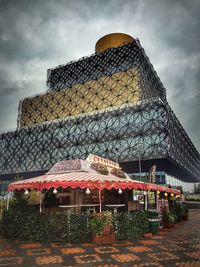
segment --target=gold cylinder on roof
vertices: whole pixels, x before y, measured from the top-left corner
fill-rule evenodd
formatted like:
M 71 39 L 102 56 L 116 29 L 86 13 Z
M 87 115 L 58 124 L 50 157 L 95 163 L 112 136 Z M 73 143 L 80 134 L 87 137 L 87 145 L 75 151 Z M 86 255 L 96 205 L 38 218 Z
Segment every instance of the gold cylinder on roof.
M 109 48 L 118 47 L 125 44 L 132 43 L 134 40 L 134 38 L 129 35 L 122 33 L 112 33 L 107 35 L 106 35 L 99 39 L 96 44 L 95 47 L 95 51 L 96 53 L 104 51 L 108 49 Z

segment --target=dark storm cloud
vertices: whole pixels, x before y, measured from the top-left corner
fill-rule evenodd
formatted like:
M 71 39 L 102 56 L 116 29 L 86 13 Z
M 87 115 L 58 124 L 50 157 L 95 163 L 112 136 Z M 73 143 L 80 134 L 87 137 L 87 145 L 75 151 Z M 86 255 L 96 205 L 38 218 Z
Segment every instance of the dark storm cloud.
M 0 102 L 0 130 L 16 127 L 17 113 L 18 104 L 20 99 L 46 90 L 45 82 L 47 69 L 90 54 L 94 52 L 95 41 L 103 35 L 112 32 L 124 32 L 139 38 L 145 50 L 167 90 L 168 100 L 187 132 L 200 152 L 200 126 L 199 122 L 200 106 L 200 51 L 199 47 L 200 39 L 200 0 L 148 0 L 144 1 L 140 0 L 120 0 L 36 0 L 32 1 L 22 0 L 0 0 Z

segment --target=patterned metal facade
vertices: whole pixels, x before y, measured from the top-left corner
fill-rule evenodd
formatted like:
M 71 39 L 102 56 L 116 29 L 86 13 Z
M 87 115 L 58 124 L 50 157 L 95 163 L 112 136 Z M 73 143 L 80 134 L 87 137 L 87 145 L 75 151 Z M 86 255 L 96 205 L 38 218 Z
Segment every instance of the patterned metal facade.
M 18 127 L 29 126 L 47 121 L 52 121 L 52 120 L 65 118 L 69 116 L 74 116 L 99 110 L 103 110 L 110 107 L 119 107 L 125 103 L 136 103 L 141 100 L 140 77 L 138 70 L 130 69 L 126 71 L 113 74 L 110 76 L 104 76 L 96 80 L 87 81 L 83 84 L 74 85 L 70 89 L 68 88 L 58 91 L 53 91 L 30 98 L 24 99 L 21 104 L 21 115 L 18 119 Z
M 25 99 L 20 102 L 18 118 L 18 127 L 15 131 L 5 132 L 0 135 L 0 175 L 23 172 L 46 170 L 50 168 L 59 160 L 72 159 L 85 159 L 89 153 L 97 154 L 103 157 L 113 159 L 118 158 L 120 162 L 129 162 L 138 161 L 138 154 L 142 160 L 161 159 L 170 159 L 180 168 L 188 173 L 188 182 L 190 178 L 199 180 L 200 174 L 200 156 L 171 109 L 167 103 L 165 90 L 138 40 L 132 43 L 104 51 L 57 68 L 48 70 L 47 84 L 49 88 L 47 93 Z

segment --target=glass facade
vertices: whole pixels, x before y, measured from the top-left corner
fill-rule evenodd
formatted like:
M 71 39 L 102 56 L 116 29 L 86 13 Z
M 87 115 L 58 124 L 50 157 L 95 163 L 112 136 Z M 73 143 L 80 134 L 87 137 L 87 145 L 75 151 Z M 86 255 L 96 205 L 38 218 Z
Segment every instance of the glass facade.
M 31 127 L 25 127 L 21 128 L 16 131 L 7 133 L 0 135 L 1 151 L 1 156 L 0 169 L 2 173 L 9 173 L 31 171 L 50 169 L 57 161 L 68 159 L 85 159 L 90 153 L 99 155 L 105 158 L 116 159 L 116 149 L 119 161 L 132 160 L 137 160 L 139 151 L 143 159 L 147 159 L 152 157 L 161 158 L 165 156 L 167 152 L 167 142 L 168 138 L 165 133 L 165 125 L 164 106 L 158 101 L 146 102 L 136 106 L 129 105 L 122 107 L 89 114 L 85 114 L 68 119 L 40 124 L 35 125 Z
M 130 177 L 134 180 L 142 181 L 144 182 L 148 182 L 148 172 L 142 172 L 141 174 L 139 173 L 128 173 Z M 157 171 L 156 174 L 156 184 L 166 184 L 166 173 L 163 171 Z
M 12 181 L 10 180 L 0 180 L 0 196 L 3 196 L 7 194 L 7 190 L 8 184 Z
M 104 51 L 65 65 L 49 70 L 47 79 L 48 91 L 44 94 L 24 99 L 20 103 L 18 113 L 18 126 L 16 130 L 0 134 L 0 179 L 4 179 L 4 175 L 13 174 L 45 171 L 51 168 L 57 161 L 71 159 L 84 159 L 91 153 L 113 160 L 117 158 L 119 162 L 127 162 L 138 161 L 138 154 L 142 160 L 166 159 L 173 161 L 175 166 L 194 179 L 198 179 L 200 175 L 200 156 L 167 102 L 166 97 L 166 91 L 138 40 L 135 40 L 131 43 L 122 45 L 116 48 L 111 48 Z M 165 175 L 161 172 L 156 175 L 156 183 L 163 183 Z M 141 180 L 146 180 L 147 174 L 141 173 Z M 139 175 L 132 172 L 132 176 L 138 179 Z

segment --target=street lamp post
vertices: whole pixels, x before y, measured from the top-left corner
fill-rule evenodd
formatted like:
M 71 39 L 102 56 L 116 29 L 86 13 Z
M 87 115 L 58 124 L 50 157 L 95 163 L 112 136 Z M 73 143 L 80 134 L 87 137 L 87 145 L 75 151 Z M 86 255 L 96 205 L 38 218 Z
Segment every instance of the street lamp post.
M 116 163 L 119 163 L 118 152 L 118 148 L 115 148 L 114 151 L 115 153 L 115 157 Z
M 140 180 L 141 182 L 141 162 L 140 153 L 138 153 L 139 166 Z

